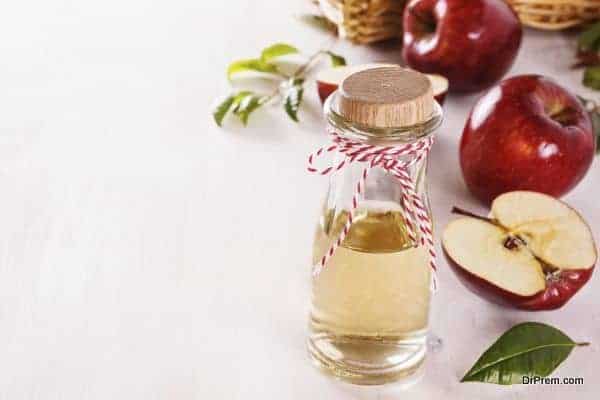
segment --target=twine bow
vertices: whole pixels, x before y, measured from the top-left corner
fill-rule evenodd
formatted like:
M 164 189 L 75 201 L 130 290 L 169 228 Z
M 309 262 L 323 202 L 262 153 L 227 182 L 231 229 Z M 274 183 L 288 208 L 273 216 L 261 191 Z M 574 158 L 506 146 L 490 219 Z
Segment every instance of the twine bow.
M 325 175 L 341 170 L 345 165 L 357 162 L 366 164 L 356 185 L 348 218 L 339 236 L 313 269 L 313 276 L 317 276 L 326 266 L 328 261 L 345 239 L 353 222 L 355 212 L 363 194 L 367 176 L 372 168 L 379 167 L 392 174 L 397 178 L 403 190 L 401 202 L 408 235 L 411 241 L 418 246 L 415 225 L 420 230 L 420 244 L 426 247 L 432 272 L 432 290 L 437 290 L 436 268 L 436 255 L 433 237 L 432 224 L 425 205 L 425 200 L 418 195 L 409 171 L 410 167 L 419 162 L 427 156 L 433 143 L 433 136 L 427 137 L 410 144 L 391 146 L 379 146 L 366 144 L 343 137 L 335 132 L 331 132 L 332 144 L 320 148 L 308 156 L 308 172 Z M 315 160 L 324 154 L 335 152 L 345 155 L 342 160 L 323 169 L 317 169 L 314 165 Z M 412 156 L 407 160 L 402 162 L 399 158 L 405 156 Z

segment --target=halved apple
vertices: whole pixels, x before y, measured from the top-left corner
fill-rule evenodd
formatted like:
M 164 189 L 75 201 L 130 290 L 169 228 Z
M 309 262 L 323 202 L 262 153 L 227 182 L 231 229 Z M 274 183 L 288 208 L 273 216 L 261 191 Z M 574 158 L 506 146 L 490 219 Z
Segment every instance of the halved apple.
M 435 100 L 441 105 L 443 105 L 449 88 L 449 83 L 448 79 L 443 76 L 435 74 L 425 74 L 429 79 L 432 84 L 432 88 Z
M 329 68 L 322 70 L 318 73 L 316 80 L 319 97 L 323 104 L 328 96 L 332 94 L 338 87 L 344 79 L 353 74 L 368 69 L 386 67 L 395 67 L 395 64 L 379 63 L 371 63 L 367 64 Z M 438 75 L 426 74 L 430 80 L 435 98 L 441 106 L 443 104 L 448 88 L 448 80 L 442 76 Z
M 562 307 L 590 278 L 597 259 L 596 245 L 589 227 L 576 211 L 564 203 L 548 195 L 526 191 L 514 191 L 502 195 L 493 200 L 490 217 L 481 217 L 459 210 L 458 213 L 469 216 L 451 222 L 444 231 L 442 241 L 443 249 L 448 261 L 464 284 L 473 291 L 494 302 L 529 310 L 548 310 Z

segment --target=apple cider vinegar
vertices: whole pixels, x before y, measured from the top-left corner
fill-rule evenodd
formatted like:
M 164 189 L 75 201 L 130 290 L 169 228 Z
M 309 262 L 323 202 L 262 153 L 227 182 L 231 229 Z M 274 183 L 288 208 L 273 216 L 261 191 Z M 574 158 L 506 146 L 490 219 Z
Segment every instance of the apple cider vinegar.
M 414 247 L 407 234 L 404 218 L 396 205 L 392 202 L 383 211 L 376 208 L 364 208 L 357 210 L 348 235 L 320 274 L 313 281 L 309 347 L 313 357 L 321 362 L 335 374 L 336 360 L 345 364 L 346 374 L 351 375 L 352 364 L 356 365 L 356 375 L 350 379 L 358 383 L 378 383 L 379 381 L 394 380 L 417 369 L 424 359 L 430 295 L 430 271 L 427 253 L 423 247 Z M 335 216 L 333 210 L 327 210 L 317 228 L 314 247 L 314 263 L 317 264 L 332 242 L 337 239 L 348 218 L 348 212 L 344 211 Z M 375 382 L 363 370 L 368 364 L 381 374 Z M 379 371 L 389 365 L 395 365 L 393 371 Z
M 328 192 L 314 238 L 312 268 L 312 300 L 309 324 L 308 350 L 313 363 L 323 372 L 354 384 L 373 385 L 399 381 L 405 386 L 414 383 L 421 374 L 427 351 L 427 338 L 431 293 L 435 286 L 436 256 L 426 182 L 428 153 L 433 143 L 433 133 L 442 121 L 441 107 L 433 99 L 431 83 L 423 74 L 398 67 L 381 67 L 358 72 L 347 77 L 325 103 L 325 111 L 332 142 L 310 155 L 308 168 L 310 172 L 331 176 Z M 331 156 L 331 164 L 319 165 L 314 161 Z

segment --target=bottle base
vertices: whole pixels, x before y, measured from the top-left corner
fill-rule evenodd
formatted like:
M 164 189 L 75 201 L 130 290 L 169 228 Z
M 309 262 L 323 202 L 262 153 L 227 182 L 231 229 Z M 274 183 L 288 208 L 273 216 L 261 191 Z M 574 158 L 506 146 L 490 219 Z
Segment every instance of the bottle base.
M 388 338 L 381 338 L 350 336 L 333 336 L 325 334 L 312 335 L 308 341 L 308 351 L 314 365 L 320 370 L 326 374 L 348 383 L 358 385 L 380 385 L 394 383 L 404 387 L 408 387 L 417 382 L 424 374 L 424 366 L 426 347 L 425 337 L 417 340 L 396 340 Z

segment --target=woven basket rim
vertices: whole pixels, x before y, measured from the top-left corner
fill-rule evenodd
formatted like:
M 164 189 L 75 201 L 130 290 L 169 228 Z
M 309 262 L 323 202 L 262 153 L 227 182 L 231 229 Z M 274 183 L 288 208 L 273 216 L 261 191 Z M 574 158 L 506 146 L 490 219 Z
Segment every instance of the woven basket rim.
M 340 33 L 342 32 L 351 40 L 358 43 L 369 43 L 402 36 L 402 14 L 404 7 L 408 0 L 309 0 L 314 3 L 326 3 L 330 6 L 336 8 L 342 17 Z M 593 20 L 600 20 L 600 0 L 504 0 L 513 8 L 524 26 L 545 30 L 563 30 L 584 24 Z

